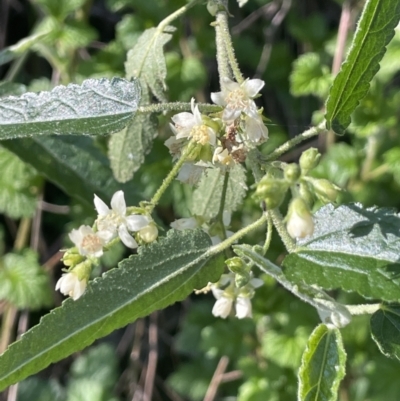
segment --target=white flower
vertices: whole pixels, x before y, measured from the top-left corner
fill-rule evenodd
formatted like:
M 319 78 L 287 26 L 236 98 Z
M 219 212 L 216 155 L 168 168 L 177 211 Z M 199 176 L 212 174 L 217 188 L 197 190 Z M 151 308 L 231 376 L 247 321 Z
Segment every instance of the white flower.
M 90 226 L 85 225 L 81 225 L 78 229 L 73 229 L 69 236 L 71 240 L 75 245 L 81 255 L 86 256 L 101 257 L 103 253 L 103 248 L 107 241 L 108 234 L 103 232 L 94 232 Z
M 184 218 L 178 219 L 173 222 L 170 224 L 171 228 L 178 230 L 193 229 L 197 228 L 198 226 L 198 224 L 195 218 L 193 217 L 189 217 L 191 218 Z
M 229 297 L 224 291 L 213 286 L 211 288 L 213 294 L 216 299 L 216 301 L 214 305 L 212 310 L 212 314 L 216 317 L 220 317 L 225 319 L 230 313 L 232 308 L 233 302 L 233 298 Z
M 228 149 L 224 149 L 221 147 L 217 147 L 214 152 L 212 160 L 213 163 L 218 163 L 224 166 L 229 167 L 233 166 L 235 163 L 233 158 L 230 153 L 229 155 Z
M 257 113 L 253 116 L 246 116 L 245 121 L 245 133 L 248 139 L 253 143 L 257 143 L 265 141 L 268 137 L 268 128 L 264 124 L 260 115 Z
M 173 155 L 173 160 L 175 160 L 179 158 L 181 154 L 181 150 L 186 141 L 183 139 L 176 139 L 176 136 L 170 136 L 164 143 L 165 146 L 167 146 L 172 157 Z
M 239 295 L 236 300 L 235 306 L 236 312 L 236 316 L 238 319 L 242 319 L 248 317 L 252 317 L 252 308 L 251 299 L 248 297 L 244 297 Z
M 239 7 L 243 7 L 248 1 L 249 0 L 237 0 L 238 2 Z
M 109 241 L 118 235 L 122 242 L 129 248 L 135 248 L 138 246 L 134 238 L 129 233 L 129 231 L 134 232 L 138 231 L 147 226 L 150 221 L 146 216 L 140 215 L 126 215 L 126 205 L 123 191 L 119 190 L 114 194 L 111 200 L 111 209 L 98 197 L 94 194 L 94 202 L 98 215 L 96 222 L 98 230 L 108 234 L 107 241 Z
M 87 279 L 80 280 L 76 274 L 73 271 L 62 275 L 56 284 L 55 290 L 60 290 L 60 292 L 73 298 L 73 300 L 77 300 L 84 292 L 86 288 L 87 284 Z
M 193 138 L 194 141 L 201 144 L 201 145 L 210 144 L 214 146 L 216 142 L 216 133 L 212 128 L 208 126 L 203 123 L 202 117 L 197 105 L 194 105 L 194 100 L 192 97 L 191 105 L 192 113 L 186 112 L 182 112 L 177 114 L 172 117 L 172 121 L 174 122 L 175 126 L 171 124 L 171 128 L 176 136 L 176 140 L 184 138 Z M 170 146 L 174 145 L 171 140 L 169 144 Z
M 225 77 L 223 83 L 221 92 L 213 93 L 211 95 L 212 101 L 218 105 L 223 106 L 224 108 L 222 119 L 227 122 L 231 122 L 239 117 L 242 112 L 249 116 L 254 118 L 257 113 L 257 107 L 253 99 L 263 87 L 265 83 L 262 80 L 258 79 L 245 80 L 241 85 Z
M 314 224 L 312 216 L 308 209 L 307 205 L 305 203 L 301 198 L 294 198 L 289 206 L 288 219 L 286 227 L 289 234 L 292 238 L 296 239 L 303 238 L 307 236 L 312 235 L 314 231 Z

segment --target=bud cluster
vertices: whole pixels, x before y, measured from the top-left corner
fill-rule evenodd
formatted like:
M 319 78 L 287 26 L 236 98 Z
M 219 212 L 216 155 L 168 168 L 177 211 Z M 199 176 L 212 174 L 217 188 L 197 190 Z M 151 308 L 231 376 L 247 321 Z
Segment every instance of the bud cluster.
M 279 207 L 282 203 L 288 190 L 291 189 L 294 198 L 290 202 L 287 215 L 285 219 L 289 235 L 294 239 L 303 238 L 312 234 L 314 230 L 314 225 L 311 210 L 316 199 L 324 203 L 335 202 L 341 189 L 326 179 L 317 179 L 309 176 L 310 171 L 318 165 L 321 156 L 317 149 L 313 148 L 308 148 L 301 156 L 298 164 L 285 164 L 279 169 L 274 167 L 270 167 L 266 174 L 259 182 L 252 198 L 264 202 L 267 209 L 273 209 Z

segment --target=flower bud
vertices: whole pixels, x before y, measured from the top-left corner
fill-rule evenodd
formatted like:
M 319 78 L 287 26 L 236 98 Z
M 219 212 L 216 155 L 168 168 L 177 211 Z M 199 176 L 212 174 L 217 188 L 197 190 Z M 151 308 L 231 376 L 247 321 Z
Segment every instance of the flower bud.
M 231 258 L 226 260 L 225 263 L 231 272 L 236 274 L 239 273 L 239 274 L 247 271 L 247 266 L 244 262 L 240 257 L 233 257 Z
M 316 179 L 311 181 L 317 196 L 321 201 L 325 203 L 334 202 L 336 201 L 340 188 L 335 185 L 329 181 L 325 179 Z
M 313 205 L 314 201 L 314 196 L 312 192 L 310 191 L 309 184 L 306 182 L 301 182 L 299 186 L 299 193 L 300 199 L 301 197 L 310 208 Z
M 76 252 L 78 252 L 78 251 L 76 247 L 74 247 L 66 250 L 61 260 L 63 261 L 64 265 L 70 267 L 74 267 L 85 259 L 83 256 Z
M 238 274 L 235 275 L 235 284 L 237 288 L 239 288 L 243 287 L 248 284 L 251 278 L 251 277 L 250 273 L 246 272 Z
M 156 240 L 158 236 L 158 231 L 157 227 L 153 221 L 146 226 L 140 230 L 139 230 L 137 234 L 140 240 L 146 243 L 150 243 Z
M 287 165 L 286 165 L 284 169 L 284 177 L 289 184 L 293 184 L 296 183 L 300 176 L 301 171 L 298 165 L 294 163 L 292 163 Z
M 303 175 L 306 175 L 307 173 L 318 165 L 321 155 L 316 148 L 310 148 L 305 151 L 302 154 L 299 161 L 299 164 Z
M 294 198 L 289 207 L 287 218 L 287 230 L 290 236 L 295 239 L 302 238 L 313 234 L 314 230 L 314 224 L 312 216 L 306 203 L 303 199 L 299 198 Z
M 272 178 L 264 176 L 259 183 L 253 196 L 255 200 L 260 201 L 265 201 L 266 205 L 268 209 L 273 209 L 279 206 L 282 202 L 288 188 L 288 184 L 285 180 L 281 179 Z

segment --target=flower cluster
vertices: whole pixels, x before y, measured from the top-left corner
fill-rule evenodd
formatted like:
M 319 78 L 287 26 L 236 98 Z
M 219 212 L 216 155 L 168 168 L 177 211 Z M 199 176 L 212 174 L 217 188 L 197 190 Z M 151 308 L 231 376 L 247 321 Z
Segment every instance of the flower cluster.
M 151 217 L 143 214 L 128 213 L 123 191 L 117 191 L 113 196 L 111 200 L 111 209 L 98 197 L 94 194 L 94 203 L 98 216 L 93 227 L 82 225 L 77 229 L 73 229 L 68 236 L 75 246 L 65 252 L 63 259 L 64 264 L 69 267 L 68 273 L 62 275 L 56 285 L 56 290 L 60 290 L 65 295 L 69 295 L 75 300 L 79 298 L 85 290 L 93 265 L 97 263 L 97 258 L 102 256 L 106 248 L 112 241 L 118 237 L 124 245 L 129 248 L 133 249 L 138 247 L 138 240 L 141 244 L 156 241 L 158 234 L 158 229 Z M 131 234 L 134 233 L 135 237 Z
M 235 276 L 232 272 L 221 276 L 220 280 L 216 283 L 210 284 L 211 291 L 216 299 L 216 301 L 212 310 L 212 314 L 217 317 L 226 318 L 230 315 L 233 305 L 235 305 L 235 316 L 240 319 L 248 317 L 252 317 L 252 307 L 251 300 L 254 295 L 254 290 L 262 285 L 263 281 L 257 278 L 251 278 L 247 284 L 239 288 L 235 284 Z
M 261 112 L 253 100 L 264 85 L 263 81 L 259 79 L 246 80 L 240 84 L 225 77 L 221 92 L 211 94 L 212 101 L 223 108 L 222 112 L 207 116 L 200 113 L 199 108 L 192 98 L 191 105 L 191 112 L 181 112 L 172 117 L 171 129 L 174 135 L 165 142 L 174 160 L 179 158 L 191 142 L 195 145 L 192 151 L 188 152 L 186 160 L 179 173 L 177 179 L 190 184 L 197 183 L 204 169 L 215 166 L 224 169 L 229 169 L 237 163 L 245 161 L 249 146 L 257 145 L 268 139 L 268 131 L 262 120 Z

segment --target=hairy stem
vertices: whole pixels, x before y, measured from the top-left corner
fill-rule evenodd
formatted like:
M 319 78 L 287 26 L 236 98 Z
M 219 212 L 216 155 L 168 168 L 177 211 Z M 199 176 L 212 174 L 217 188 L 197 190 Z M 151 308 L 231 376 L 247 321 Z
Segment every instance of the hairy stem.
M 277 148 L 271 153 L 263 158 L 263 162 L 276 160 L 280 156 L 288 151 L 295 146 L 304 141 L 325 131 L 326 131 L 325 124 L 327 123 L 324 121 L 316 127 L 313 127 L 305 131 L 301 134 L 288 141 Z
M 137 111 L 141 113 L 156 113 L 168 111 L 191 111 L 191 103 L 185 102 L 172 102 L 168 103 L 158 103 L 139 107 Z M 208 113 L 217 112 L 221 111 L 221 106 L 210 104 L 198 104 L 199 110 L 202 112 Z
M 285 224 L 283 223 L 283 219 L 279 209 L 275 208 L 277 209 L 269 210 L 268 213 L 271 218 L 273 223 L 287 250 L 290 253 L 294 251 L 296 246 L 294 241 L 287 232 Z
M 361 304 L 359 305 L 346 305 L 346 307 L 352 315 L 372 314 L 381 309 L 382 304 Z
M 196 144 L 191 142 L 175 165 L 173 167 L 165 179 L 164 179 L 162 184 L 153 197 L 150 202 L 149 214 L 150 212 L 150 215 L 166 190 L 170 185 L 182 166 L 185 162 L 191 152 Z

